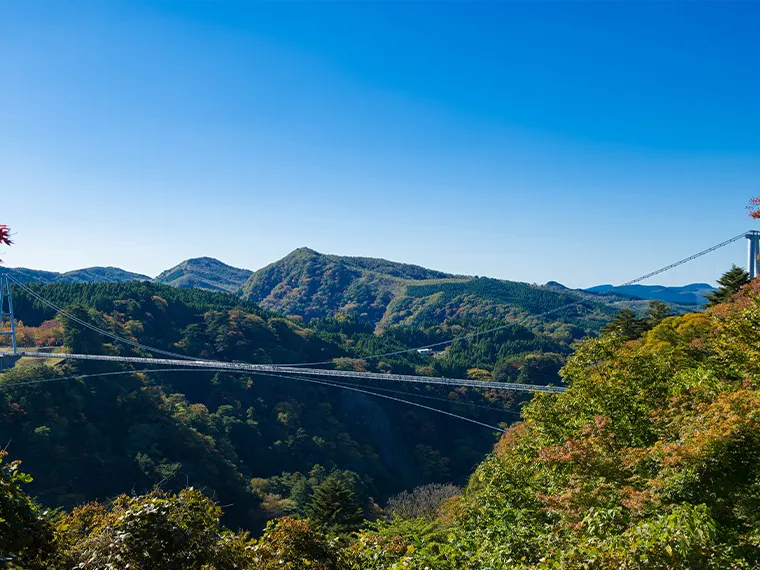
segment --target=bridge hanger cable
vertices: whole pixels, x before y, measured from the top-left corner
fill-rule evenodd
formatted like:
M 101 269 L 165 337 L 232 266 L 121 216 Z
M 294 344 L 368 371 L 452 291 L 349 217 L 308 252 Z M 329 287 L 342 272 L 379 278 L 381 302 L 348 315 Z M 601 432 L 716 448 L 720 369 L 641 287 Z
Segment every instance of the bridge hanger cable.
M 87 374 L 81 374 L 22 382 L 10 382 L 0 384 L 0 391 L 15 388 L 46 383 L 57 382 L 68 380 L 121 375 L 160 372 L 228 372 L 247 375 L 258 375 L 291 380 L 333 387 L 374 396 L 432 411 L 497 431 L 504 432 L 503 428 L 495 426 L 430 406 L 379 393 L 349 385 L 299 376 L 289 376 L 264 372 L 239 371 L 222 369 L 218 370 L 205 368 L 197 369 L 190 369 L 170 368 L 166 369 L 132 370 Z

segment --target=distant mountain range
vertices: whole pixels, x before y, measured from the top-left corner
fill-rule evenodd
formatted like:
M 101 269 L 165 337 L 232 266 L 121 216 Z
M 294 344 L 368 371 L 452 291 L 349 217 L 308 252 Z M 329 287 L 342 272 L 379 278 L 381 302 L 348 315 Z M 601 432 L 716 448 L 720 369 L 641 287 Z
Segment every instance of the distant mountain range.
M 614 288 L 616 294 L 629 295 L 636 298 L 648 300 L 658 300 L 666 302 L 691 305 L 702 305 L 706 303 L 706 295 L 715 290 L 715 288 L 705 283 L 695 283 L 684 286 L 676 287 L 671 287 L 655 285 L 631 285 L 623 287 Z M 590 288 L 585 290 L 594 293 L 606 293 L 613 289 L 612 285 L 607 284 Z
M 91 267 L 62 273 L 22 268 L 9 268 L 10 272 L 18 279 L 23 282 L 60 283 L 92 283 L 115 282 L 148 281 L 152 280 L 149 276 L 133 273 L 114 267 Z
M 153 278 L 112 267 L 95 267 L 60 273 L 18 268 L 9 270 L 25 282 L 38 281 L 45 283 L 82 283 L 152 281 L 180 288 L 195 288 L 233 293 L 279 314 L 310 319 L 334 316 L 340 313 L 353 313 L 381 329 L 390 325 L 429 326 L 457 319 L 512 319 L 541 313 L 579 299 L 585 300 L 582 315 L 577 310 L 572 321 L 587 319 L 586 328 L 596 328 L 608 320 L 612 311 L 625 307 L 644 312 L 650 299 L 671 303 L 676 312 L 685 312 L 705 303 L 705 295 L 714 289 L 710 285 L 701 283 L 678 287 L 634 285 L 615 289 L 609 284 L 582 290 L 570 289 L 556 282 L 540 286 L 503 280 L 455 275 L 418 266 L 380 259 L 323 254 L 307 248 L 299 248 L 281 259 L 255 272 L 230 266 L 216 259 L 207 257 L 189 259 Z

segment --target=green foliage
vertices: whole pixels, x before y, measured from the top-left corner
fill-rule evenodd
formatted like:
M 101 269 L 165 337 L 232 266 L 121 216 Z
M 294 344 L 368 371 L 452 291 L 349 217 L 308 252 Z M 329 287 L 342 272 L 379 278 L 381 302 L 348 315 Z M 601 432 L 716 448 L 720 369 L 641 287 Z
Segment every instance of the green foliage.
M 647 316 L 647 322 L 650 329 L 658 325 L 666 318 L 673 316 L 673 312 L 669 305 L 659 300 L 654 300 L 649 303 L 649 308 Z
M 113 568 L 128 568 L 150 570 L 188 569 L 229 570 L 245 567 L 250 559 L 246 548 L 250 546 L 246 534 L 234 535 L 220 526 L 221 510 L 198 491 L 190 487 L 173 496 L 156 490 L 144 496 L 119 496 L 107 508 L 96 504 L 77 509 L 62 518 L 57 525 L 58 541 L 62 546 L 61 558 L 67 568 L 74 567 L 95 570 L 109 570 Z
M 115 496 L 129 490 L 144 492 L 158 482 L 174 492 L 189 484 L 214 491 L 222 504 L 233 504 L 225 513 L 225 523 L 258 530 L 269 517 L 303 512 L 318 482 L 307 475 L 315 464 L 324 465 L 327 474 L 339 469 L 363 474 L 357 494 L 363 508 L 368 494 L 382 502 L 391 494 L 429 482 L 465 481 L 472 468 L 494 444 L 490 431 L 397 403 L 374 400 L 364 395 L 295 381 L 207 372 L 146 373 L 59 382 L 46 381 L 78 373 L 108 372 L 127 369 L 117 364 L 91 363 L 19 367 L 1 376 L 0 381 L 25 385 L 0 391 L 0 441 L 8 441 L 36 479 L 29 490 L 48 506 L 69 508 L 97 497 Z M 319 361 L 393 347 L 406 348 L 429 333 L 394 329 L 379 337 L 352 313 L 316 322 L 314 328 L 268 313 L 231 295 L 145 283 L 49 286 L 36 289 L 83 320 L 145 344 L 204 358 L 265 363 Z M 476 353 L 488 370 L 501 351 L 558 345 L 549 338 L 521 330 L 459 347 L 447 356 L 435 359 L 415 353 L 381 362 L 368 361 L 367 368 L 410 372 L 433 363 L 435 374 L 458 373 Z M 499 413 L 515 404 L 508 394 L 418 386 L 393 386 L 413 398 L 425 396 L 444 400 L 436 404 L 493 424 L 518 416 Z M 68 349 L 93 353 L 132 355 L 138 352 L 105 339 L 69 319 L 61 318 L 62 334 Z M 51 312 L 17 291 L 17 313 L 25 322 L 43 324 Z M 279 483 L 251 489 L 250 479 L 274 480 L 285 472 L 307 478 L 294 490 Z M 492 409 L 473 408 L 456 402 L 476 403 Z M 430 331 L 431 339 L 454 331 Z M 442 432 L 457 434 L 443 439 Z
M 9 270 L 13 277 L 24 283 L 65 283 L 69 284 L 76 283 L 120 283 L 136 281 L 149 281 L 150 277 L 125 271 L 114 267 L 92 267 L 61 273 L 20 268 L 14 268 Z
M 760 563 L 756 509 L 760 484 L 760 388 L 755 381 L 760 354 L 760 297 L 757 291 L 749 291 L 733 305 L 721 306 L 707 313 L 668 318 L 634 342 L 613 334 L 584 342 L 562 372 L 570 387 L 562 396 L 539 396 L 523 410 L 526 421 L 506 433 L 493 455 L 477 469 L 465 494 L 465 510 L 455 533 L 473 555 L 472 566 L 486 568 L 750 568 Z
M 31 524 L 40 524 L 36 548 L 47 556 L 47 567 L 37 559 L 23 561 L 31 568 L 67 567 L 116 568 L 115 555 L 135 568 L 216 568 L 318 570 L 478 569 L 491 570 L 610 569 L 747 569 L 760 567 L 760 284 L 753 282 L 729 303 L 698 313 L 668 318 L 662 307 L 654 306 L 638 339 L 612 333 L 581 342 L 561 371 L 569 390 L 559 395 L 542 394 L 523 407 L 524 421 L 509 428 L 488 458 L 478 466 L 461 498 L 423 495 L 419 490 L 400 497 L 410 516 L 392 509 L 376 523 L 363 522 L 356 475 L 321 467 L 250 480 L 249 488 L 264 502 L 276 495 L 306 510 L 312 523 L 288 517 L 269 523 L 262 537 L 252 542 L 245 534 L 232 534 L 219 524 L 220 510 L 197 491 L 185 490 L 176 495 L 154 491 L 143 497 L 121 497 L 108 507 L 91 504 L 62 516 L 53 530 L 18 486 L 24 478 L 4 470 L 0 495 L 3 521 L 21 520 L 8 535 L 18 556 L 29 556 L 28 533 L 18 532 Z M 219 402 L 212 408 L 157 391 L 178 423 L 239 465 L 244 446 L 228 446 L 244 423 L 233 405 Z M 561 354 L 527 355 L 504 363 L 493 371 L 505 379 L 544 373 L 561 364 Z M 297 445 L 304 443 L 305 408 L 292 400 L 281 400 L 269 411 Z M 140 469 L 173 470 L 172 462 L 157 462 L 152 426 L 129 427 Z M 35 423 L 28 442 L 50 453 L 58 433 L 55 423 Z M 439 473 L 447 463 L 433 448 L 417 443 L 414 454 Z M 272 428 L 253 405 L 246 426 L 262 431 Z M 19 398 L 5 409 L 12 424 L 28 401 Z M 358 453 L 356 442 L 343 438 L 335 446 Z M 17 369 L 4 381 L 23 382 L 25 371 Z M 76 382 L 65 390 L 71 399 L 79 399 Z M 122 394 L 108 394 L 104 402 L 125 397 L 128 386 Z M 50 369 L 34 373 L 49 378 L 58 373 Z M 244 318 L 229 315 L 228 327 Z M 324 452 L 327 440 L 314 443 Z M 226 386 L 236 395 L 242 387 Z M 145 386 L 148 394 L 160 386 Z
M 155 282 L 180 288 L 196 288 L 213 291 L 224 291 L 230 293 L 238 291 L 245 281 L 251 276 L 252 272 L 248 270 L 236 268 L 225 264 L 215 259 L 207 257 L 186 260 L 174 267 L 163 272 L 155 278 Z
M 731 269 L 726 272 L 718 281 L 720 287 L 712 293 L 706 296 L 708 302 L 708 306 L 713 306 L 727 301 L 730 297 L 738 292 L 742 286 L 748 283 L 750 279 L 749 273 L 734 264 Z
M 321 484 L 316 488 L 307 508 L 307 514 L 316 527 L 328 531 L 338 533 L 344 533 L 357 530 L 364 520 L 362 509 L 357 499 L 354 481 L 343 474 L 337 473 L 331 475 Z
M 22 485 L 31 482 L 31 477 L 19 470 L 20 462 L 16 461 L 3 464 L 3 460 L 6 455 L 5 451 L 0 450 L 0 567 L 6 568 L 34 570 L 47 568 L 47 562 L 54 552 L 51 544 L 52 526 L 38 507 L 22 490 Z
M 630 309 L 624 308 L 616 314 L 614 319 L 602 329 L 603 332 L 612 333 L 626 340 L 632 340 L 640 337 L 649 328 L 647 320 L 639 316 Z
M 263 535 L 252 549 L 253 568 L 257 570 L 345 570 L 339 559 L 339 552 L 336 543 L 327 539 L 324 535 L 313 530 L 307 521 L 290 518 L 284 518 L 275 523 L 270 521 Z

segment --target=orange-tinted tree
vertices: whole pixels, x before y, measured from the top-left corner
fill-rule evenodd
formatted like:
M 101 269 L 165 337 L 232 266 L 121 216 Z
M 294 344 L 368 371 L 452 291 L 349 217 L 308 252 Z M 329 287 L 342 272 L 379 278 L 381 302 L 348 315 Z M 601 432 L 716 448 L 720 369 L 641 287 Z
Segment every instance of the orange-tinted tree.
M 750 217 L 754 219 L 760 219 L 760 196 L 752 198 L 747 208 L 749 212 Z

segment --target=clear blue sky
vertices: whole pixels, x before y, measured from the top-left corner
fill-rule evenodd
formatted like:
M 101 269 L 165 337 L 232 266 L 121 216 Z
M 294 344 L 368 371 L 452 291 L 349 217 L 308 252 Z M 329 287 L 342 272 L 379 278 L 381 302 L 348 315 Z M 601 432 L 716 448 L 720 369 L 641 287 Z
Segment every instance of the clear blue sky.
M 328 253 L 384 257 L 449 271 L 542 283 L 552 279 L 577 287 L 626 280 L 754 227 L 743 208 L 751 196 L 760 194 L 760 2 L 462 2 L 297 2 L 4 0 L 0 5 L 0 220 L 15 230 L 16 246 L 2 254 L 8 265 L 60 270 L 109 264 L 152 275 L 188 257 L 207 255 L 254 270 L 303 245 Z M 670 284 L 714 280 L 729 264 L 746 262 L 743 242 L 656 281 Z

